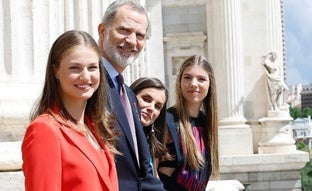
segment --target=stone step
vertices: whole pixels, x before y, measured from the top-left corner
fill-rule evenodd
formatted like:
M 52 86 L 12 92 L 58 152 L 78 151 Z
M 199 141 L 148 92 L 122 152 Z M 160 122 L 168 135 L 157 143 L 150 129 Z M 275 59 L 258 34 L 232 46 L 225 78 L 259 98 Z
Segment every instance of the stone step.
M 23 142 L 19 141 L 14 141 L 16 142 L 0 142 L 0 170 L 1 172 L 8 171 L 12 171 L 21 170 L 22 162 L 21 143 Z

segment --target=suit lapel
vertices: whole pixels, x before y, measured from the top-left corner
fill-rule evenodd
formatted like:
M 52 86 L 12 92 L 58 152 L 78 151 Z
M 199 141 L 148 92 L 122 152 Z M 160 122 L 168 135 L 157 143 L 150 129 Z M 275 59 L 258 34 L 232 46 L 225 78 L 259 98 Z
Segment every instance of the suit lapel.
M 111 112 L 112 111 L 116 116 L 117 122 L 124 133 L 133 151 L 133 153 L 135 153 L 134 144 L 132 138 L 131 132 L 129 126 L 128 120 L 123 107 L 118 93 L 116 90 L 111 78 L 109 77 L 108 73 L 106 73 L 108 82 L 108 87 L 109 97 L 108 95 L 109 102 L 108 106 Z M 127 88 L 129 87 L 126 87 L 127 95 L 128 95 L 132 110 L 133 114 L 135 114 L 138 112 L 133 110 L 133 102 L 130 97 L 128 93 L 129 90 Z M 137 126 L 137 122 L 135 118 L 135 126 Z
M 131 156 L 135 159 L 136 158 L 135 153 L 134 144 L 133 144 L 131 132 L 129 127 L 127 118 L 118 93 L 111 78 L 105 68 L 106 74 L 108 95 L 108 109 L 116 115 L 116 126 L 122 131 L 132 150 L 133 155 Z M 147 140 L 144 133 L 142 125 L 140 119 L 140 107 L 135 95 L 127 85 L 126 90 L 132 108 L 132 112 L 134 117 L 134 121 L 135 125 L 138 144 L 140 167 L 136 164 L 138 168 L 148 168 L 145 162 L 150 160 L 150 152 L 148 146 Z
M 107 180 L 107 175 L 105 174 L 103 169 L 112 168 L 109 166 L 104 166 L 104 162 L 99 156 L 99 155 L 95 149 L 86 138 L 85 136 L 79 133 L 72 129 L 65 126 L 63 126 L 60 128 L 66 137 L 67 136 L 75 145 L 90 161 L 94 166 L 103 181 L 104 184 L 109 191 L 111 187 L 112 188 L 111 182 Z M 107 160 L 111 159 L 107 156 Z M 110 163 L 106 165 L 113 164 L 114 163 Z

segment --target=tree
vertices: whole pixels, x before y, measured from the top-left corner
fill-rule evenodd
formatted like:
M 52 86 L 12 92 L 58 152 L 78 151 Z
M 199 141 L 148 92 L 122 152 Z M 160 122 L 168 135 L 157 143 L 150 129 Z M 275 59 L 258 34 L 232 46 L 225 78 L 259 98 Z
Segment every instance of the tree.
M 307 107 L 303 109 L 302 112 L 302 117 L 305 118 L 309 116 L 312 116 L 312 108 L 308 107 Z
M 290 115 L 293 119 L 302 118 L 307 118 L 308 116 L 312 116 L 312 108 L 308 107 L 302 109 L 300 108 L 290 108 Z
M 302 112 L 300 108 L 290 108 L 290 115 L 293 119 L 302 118 Z

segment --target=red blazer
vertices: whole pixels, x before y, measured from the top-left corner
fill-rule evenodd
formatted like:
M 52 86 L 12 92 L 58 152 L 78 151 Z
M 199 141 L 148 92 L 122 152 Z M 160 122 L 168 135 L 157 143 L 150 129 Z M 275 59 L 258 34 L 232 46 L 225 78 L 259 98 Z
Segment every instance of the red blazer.
M 25 178 L 25 185 L 26 191 L 89 191 L 118 191 L 118 183 L 115 163 L 106 146 L 100 142 L 101 149 L 97 151 L 86 138 L 83 134 L 69 127 L 64 119 L 58 120 L 50 114 L 46 113 L 41 115 L 30 124 L 26 131 L 22 145 L 22 153 L 23 163 L 22 167 Z M 86 120 L 89 128 L 94 130 L 94 126 L 90 121 Z M 59 112 L 57 108 L 54 112 L 59 119 Z

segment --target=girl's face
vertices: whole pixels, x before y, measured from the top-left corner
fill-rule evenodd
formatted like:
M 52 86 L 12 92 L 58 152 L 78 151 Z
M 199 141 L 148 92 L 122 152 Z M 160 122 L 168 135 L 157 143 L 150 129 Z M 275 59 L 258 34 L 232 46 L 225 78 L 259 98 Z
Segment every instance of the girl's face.
M 206 70 L 204 70 L 201 66 L 197 65 L 193 65 L 186 67 L 183 73 L 182 72 L 181 84 L 181 88 L 182 94 L 188 105 L 201 104 L 204 99 L 206 96 L 209 90 L 210 84 L 209 76 Z
M 141 109 L 141 119 L 143 126 L 148 126 L 152 124 L 156 120 L 160 113 L 166 101 L 166 97 L 165 90 L 163 90 L 155 88 L 147 88 L 142 90 L 136 95 L 140 105 Z
M 90 47 L 79 45 L 68 50 L 64 53 L 63 57 L 60 62 L 59 68 L 55 68 L 55 75 L 59 82 L 60 92 L 63 101 L 65 105 L 71 102 L 82 101 L 86 102 L 93 94 L 97 89 L 99 85 L 100 78 L 99 63 L 99 57 L 97 53 Z

